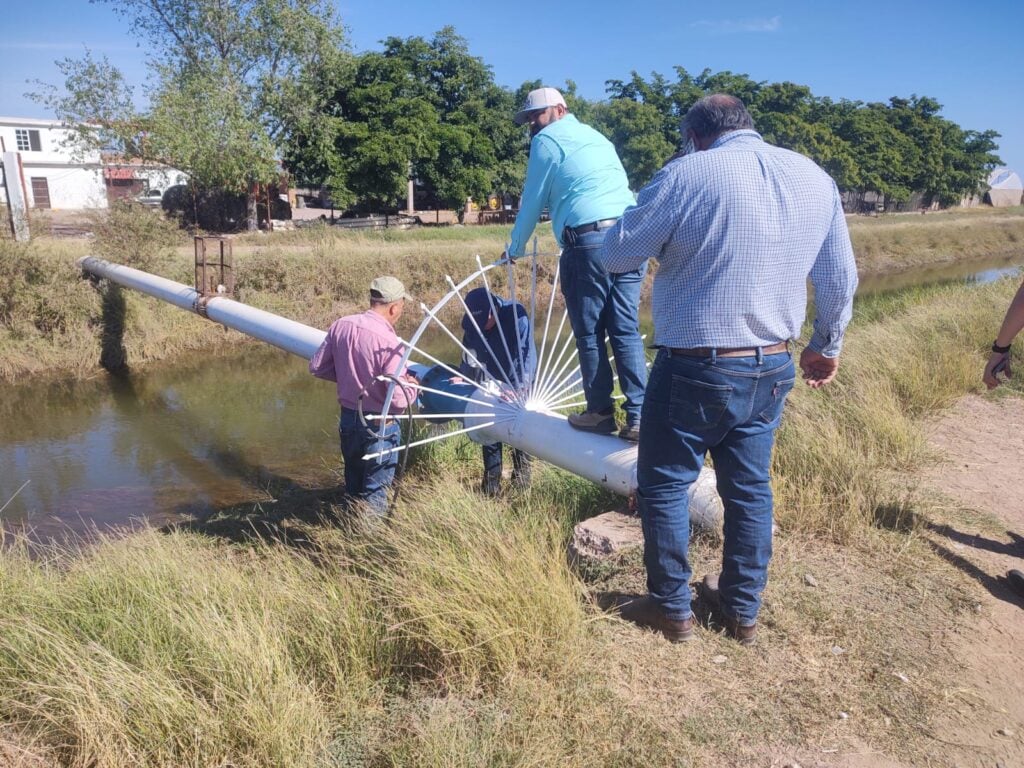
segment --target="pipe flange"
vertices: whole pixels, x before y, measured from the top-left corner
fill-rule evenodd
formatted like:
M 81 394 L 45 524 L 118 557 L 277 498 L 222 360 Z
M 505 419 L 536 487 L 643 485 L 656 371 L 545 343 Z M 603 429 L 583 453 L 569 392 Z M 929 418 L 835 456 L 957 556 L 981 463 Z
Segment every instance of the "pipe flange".
M 203 318 L 208 319 L 207 305 L 210 299 L 215 297 L 204 295 L 200 295 L 196 300 L 194 304 L 194 311 Z

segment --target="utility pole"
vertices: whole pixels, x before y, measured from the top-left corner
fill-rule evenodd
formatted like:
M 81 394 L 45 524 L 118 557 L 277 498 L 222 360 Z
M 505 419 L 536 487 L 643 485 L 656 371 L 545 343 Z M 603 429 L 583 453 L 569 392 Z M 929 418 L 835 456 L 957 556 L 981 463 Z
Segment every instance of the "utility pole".
M 0 153 L 2 153 L 2 181 L 6 198 L 10 230 L 16 241 L 21 242 L 27 242 L 30 238 L 28 212 L 28 203 L 20 159 L 20 153 L 6 150 L 0 137 Z

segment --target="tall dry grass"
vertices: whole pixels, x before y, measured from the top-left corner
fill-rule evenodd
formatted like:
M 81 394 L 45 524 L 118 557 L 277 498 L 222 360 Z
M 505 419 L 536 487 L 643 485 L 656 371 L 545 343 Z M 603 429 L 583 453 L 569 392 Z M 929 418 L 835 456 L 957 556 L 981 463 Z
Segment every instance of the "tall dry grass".
M 114 296 L 98 295 L 78 278 L 72 262 L 88 253 L 141 267 L 186 284 L 193 280 L 192 242 L 147 208 L 123 206 L 90 216 L 94 238 L 65 240 L 43 236 L 23 245 L 0 239 L 0 382 L 42 373 L 82 377 L 96 373 L 105 337 L 110 335 L 110 310 L 123 304 L 118 331 L 129 365 L 137 366 L 187 351 L 241 344 L 245 337 L 218 328 L 130 290 Z M 398 274 L 417 299 L 431 305 L 446 292 L 445 274 L 460 279 L 475 269 L 477 255 L 486 264 L 503 252 L 508 227 L 425 228 L 411 231 L 351 232 L 325 226 L 292 231 L 237 236 L 233 238 L 239 300 L 317 327 L 325 327 L 336 317 L 363 308 L 368 281 L 382 273 Z M 1024 238 L 1024 210 L 1018 209 L 947 212 L 922 216 L 850 217 L 850 226 L 861 273 L 1019 252 Z M 547 225 L 538 227 L 540 252 L 553 255 L 557 247 Z M 540 271 L 542 306 L 552 277 L 549 270 Z M 502 269 L 489 273 L 495 287 L 501 291 L 507 281 Z M 419 318 L 410 312 L 399 332 L 409 333 Z
M 845 541 L 880 518 L 896 514 L 909 495 L 898 491 L 885 477 L 918 469 L 929 457 L 921 422 L 966 392 L 979 389 L 982 368 L 988 355 L 988 346 L 1019 283 L 1015 279 L 984 286 L 950 285 L 919 291 L 917 302 L 878 297 L 867 301 L 868 306 L 856 315 L 841 357 L 839 377 L 833 384 L 817 392 L 798 386 L 788 402 L 774 461 L 780 522 L 801 531 Z
M 604 616 L 590 601 L 599 591 L 644 591 L 642 567 L 635 554 L 584 579 L 568 565 L 563 545 L 573 522 L 612 503 L 596 486 L 554 469 L 540 470 L 531 490 L 494 501 L 478 496 L 479 447 L 455 440 L 431 447 L 412 462 L 390 527 L 345 532 L 326 523 L 294 527 L 285 544 L 256 535 L 262 528 L 243 514 L 236 524 L 248 537 L 141 531 L 122 539 L 104 539 L 78 552 L 58 549 L 34 558 L 11 543 L 0 557 L 0 755 L 69 766 L 200 765 L 467 765 L 599 766 L 688 765 L 760 764 L 780 750 L 807 762 L 808 745 L 866 745 L 925 765 L 935 753 L 928 724 L 947 699 L 951 669 L 929 628 L 946 624 L 971 594 L 962 577 L 929 549 L 912 522 L 932 504 L 887 480 L 927 462 L 920 420 L 977 384 L 985 349 L 1016 286 L 1009 281 L 989 286 L 932 289 L 910 302 L 873 301 L 850 330 L 837 383 L 819 392 L 798 388 L 789 406 L 774 461 L 781 531 L 765 604 L 762 649 L 746 652 L 703 626 L 696 645 L 681 649 Z M 701 570 L 716 568 L 718 543 L 698 536 L 692 552 Z
M 985 207 L 974 209 L 954 209 L 924 215 L 893 215 L 877 217 L 848 217 L 850 232 L 861 274 L 883 272 L 934 264 L 950 263 L 973 258 L 1008 256 L 1021 252 L 1024 247 L 1024 208 L 1017 207 L 998 209 Z
M 124 539 L 106 538 L 83 552 L 53 551 L 48 558 L 31 560 L 23 548 L 8 549 L 0 559 L 0 718 L 16 741 L 65 765 L 129 766 L 386 764 L 519 764 L 524 754 L 536 765 L 603 765 L 603 756 L 624 751 L 622 738 L 657 730 L 643 718 L 621 721 L 624 709 L 596 676 L 582 586 L 567 565 L 559 522 L 535 511 L 513 516 L 500 506 L 481 502 L 474 492 L 439 481 L 404 497 L 390 527 L 346 533 L 319 528 L 295 548 L 258 542 L 236 547 L 197 534 L 141 532 Z

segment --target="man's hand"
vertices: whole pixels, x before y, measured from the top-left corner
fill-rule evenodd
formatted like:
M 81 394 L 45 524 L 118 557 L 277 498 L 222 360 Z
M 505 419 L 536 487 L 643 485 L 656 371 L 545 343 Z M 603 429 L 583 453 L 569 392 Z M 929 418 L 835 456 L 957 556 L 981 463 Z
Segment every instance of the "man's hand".
M 983 381 L 989 390 L 993 389 L 999 386 L 1001 382 L 999 378 L 999 373 L 1004 373 L 1007 379 L 1012 378 L 1012 373 L 1010 365 L 1010 354 L 993 352 L 990 357 L 984 369 L 983 376 Z
M 800 357 L 799 364 L 803 374 L 803 378 L 811 388 L 819 388 L 830 382 L 835 378 L 839 365 L 838 357 L 834 358 L 828 358 L 809 348 L 804 348 Z

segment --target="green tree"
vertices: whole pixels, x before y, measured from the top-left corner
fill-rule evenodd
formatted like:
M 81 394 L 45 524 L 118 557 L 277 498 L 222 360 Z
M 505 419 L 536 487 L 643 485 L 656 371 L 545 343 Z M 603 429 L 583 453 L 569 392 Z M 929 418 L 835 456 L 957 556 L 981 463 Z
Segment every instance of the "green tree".
M 501 120 L 497 111 L 506 103 L 494 81 L 491 68 L 469 52 L 467 41 L 456 33 L 453 27 L 445 26 L 429 42 L 419 37 L 405 39 L 391 38 L 385 41 L 385 56 L 403 61 L 421 90 L 421 97 L 433 105 L 439 118 L 435 138 L 438 150 L 433 156 L 413 159 L 415 176 L 430 187 L 443 205 L 462 211 L 467 197 L 482 199 L 495 189 L 499 158 L 498 149 L 506 147 L 510 129 L 504 126 L 512 120 Z
M 466 41 L 447 26 L 429 40 L 419 37 L 385 39 L 381 51 L 359 55 L 352 66 L 336 68 L 333 77 L 323 78 L 315 102 L 317 115 L 292 124 L 285 147 L 286 164 L 308 185 L 326 184 L 337 203 L 390 207 L 402 200 L 410 167 L 415 177 L 430 188 L 442 204 L 462 211 L 467 197 L 482 199 L 493 191 L 513 191 L 521 187 L 524 167 L 522 131 L 511 120 L 516 107 L 514 95 L 494 83 L 492 69 L 470 53 Z
M 64 90 L 52 87 L 39 97 L 66 123 L 82 126 L 81 139 L 92 146 L 112 144 L 130 157 L 170 164 L 188 173 L 193 186 L 248 195 L 248 228 L 256 228 L 254 185 L 276 181 L 275 147 L 285 125 L 293 123 L 307 108 L 312 84 L 301 75 L 342 55 L 342 32 L 328 0 L 243 0 L 231 4 L 216 0 L 103 0 L 128 21 L 132 34 L 147 47 L 151 105 L 135 111 L 123 78 L 105 59 L 98 63 L 90 57 L 58 63 L 65 77 Z M 112 77 L 119 88 L 110 88 Z
M 632 189 L 638 190 L 645 185 L 673 152 L 674 146 L 665 136 L 663 115 L 654 104 L 645 102 L 641 103 L 628 98 L 617 98 L 596 108 L 594 126 L 608 137 L 614 144 L 628 176 Z

